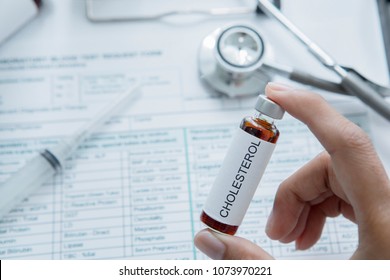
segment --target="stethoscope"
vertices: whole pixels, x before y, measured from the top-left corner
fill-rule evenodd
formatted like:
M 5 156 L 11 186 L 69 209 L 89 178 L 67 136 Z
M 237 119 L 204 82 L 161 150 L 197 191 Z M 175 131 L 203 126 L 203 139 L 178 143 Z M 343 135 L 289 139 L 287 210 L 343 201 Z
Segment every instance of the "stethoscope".
M 339 64 L 288 20 L 274 5 L 267 0 L 258 0 L 259 7 L 268 15 L 273 17 L 295 35 L 322 64 L 336 73 L 341 78 L 341 82 L 336 83 L 290 67 L 272 62 L 263 36 L 253 27 L 246 25 L 236 25 L 219 28 L 204 38 L 201 45 L 199 55 L 199 73 L 202 81 L 209 87 L 230 97 L 236 97 L 248 95 L 257 95 L 276 74 L 284 76 L 295 81 L 329 91 L 356 96 L 388 120 L 390 120 L 390 104 L 385 101 L 384 97 L 390 96 L 390 89 L 379 85 L 367 79 L 356 71 L 350 68 L 344 67 Z

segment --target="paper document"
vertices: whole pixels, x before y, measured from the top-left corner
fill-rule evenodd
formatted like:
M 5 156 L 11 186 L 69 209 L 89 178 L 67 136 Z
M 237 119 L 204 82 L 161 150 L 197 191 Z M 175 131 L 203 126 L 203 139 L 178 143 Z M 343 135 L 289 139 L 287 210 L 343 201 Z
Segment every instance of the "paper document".
M 242 117 L 252 112 L 253 98 L 241 103 L 225 99 L 196 101 L 180 99 L 175 71 L 152 70 L 137 77 L 134 73 L 90 72 L 75 74 L 62 72 L 54 76 L 48 71 L 29 70 L 23 77 L 4 77 L 0 79 L 2 114 L 6 117 L 0 128 L 0 161 L 2 182 L 30 157 L 40 149 L 54 145 L 94 115 L 91 111 L 106 104 L 118 90 L 125 89 L 127 84 L 134 80 L 146 80 L 144 95 L 139 105 L 113 119 L 81 146 L 67 162 L 63 174 L 58 175 L 38 192 L 16 207 L 13 212 L 0 222 L 0 257 L 5 258 L 101 259 L 114 258 L 192 259 L 205 258 L 193 245 L 194 234 L 202 228 L 199 215 L 213 181 L 218 171 L 232 136 L 237 129 Z M 260 245 L 276 257 L 285 258 L 297 257 L 336 258 L 350 255 L 356 247 L 357 233 L 355 225 L 341 218 L 329 222 L 318 244 L 312 250 L 296 252 L 293 245 L 281 245 L 268 239 L 264 232 L 266 220 L 271 208 L 276 189 L 281 181 L 323 149 L 303 124 L 288 116 L 277 124 L 281 132 L 281 137 L 255 197 L 238 234 Z M 181 100 L 182 109 L 171 112 L 158 112 L 160 107 L 168 106 L 176 100 Z M 366 126 L 365 111 L 355 112 L 351 117 Z M 13 96 L 17 94 L 28 96 L 33 88 L 36 95 L 35 99 L 21 97 L 17 101 Z M 100 55 L 91 66 L 105 59 Z M 169 91 L 171 95 L 159 96 L 159 92 Z M 198 102 L 210 105 L 206 109 Z
M 203 227 L 199 218 L 203 205 L 232 138 L 244 116 L 252 114 L 256 98 L 229 99 L 211 94 L 199 82 L 197 74 L 197 50 L 202 39 L 216 28 L 226 24 L 225 18 L 184 25 L 152 22 L 93 25 L 85 18 L 82 1 L 52 1 L 50 10 L 43 10 L 41 19 L 24 30 L 0 49 L 0 184 L 42 148 L 51 148 L 78 129 L 119 94 L 137 82 L 144 85 L 142 98 L 134 105 L 111 118 L 67 160 L 63 173 L 56 176 L 33 195 L 15 207 L 12 212 L 0 221 L 0 259 L 207 259 L 193 244 L 194 235 Z M 350 257 L 356 248 L 358 239 L 356 225 L 343 218 L 329 219 L 318 243 L 308 251 L 296 251 L 294 244 L 282 244 L 270 240 L 265 233 L 265 226 L 278 185 L 292 173 L 323 150 L 306 126 L 287 115 L 277 125 L 281 134 L 276 148 L 244 221 L 237 234 L 254 242 L 276 257 L 284 259 L 304 258 L 337 259 Z M 275 51 L 281 61 L 289 57 L 303 61 L 311 55 L 299 57 L 300 44 L 283 45 L 273 42 L 283 32 L 263 17 L 254 17 L 252 22 L 263 28 Z M 365 107 L 351 97 L 328 98 L 335 107 L 366 130 L 371 128 Z M 369 52 L 376 55 L 371 64 L 380 70 L 378 52 Z

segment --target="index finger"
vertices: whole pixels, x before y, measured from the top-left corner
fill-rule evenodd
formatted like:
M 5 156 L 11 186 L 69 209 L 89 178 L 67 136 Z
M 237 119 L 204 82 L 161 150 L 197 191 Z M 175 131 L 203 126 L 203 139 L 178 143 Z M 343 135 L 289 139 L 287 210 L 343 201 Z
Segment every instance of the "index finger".
M 328 152 L 330 155 L 341 149 L 338 148 L 342 145 L 345 138 L 341 130 L 342 130 L 351 123 L 335 110 L 327 104 L 327 102 L 319 95 L 307 91 L 295 89 L 279 84 L 269 83 L 266 88 L 266 95 L 271 99 L 280 105 L 289 113 L 306 124 Z

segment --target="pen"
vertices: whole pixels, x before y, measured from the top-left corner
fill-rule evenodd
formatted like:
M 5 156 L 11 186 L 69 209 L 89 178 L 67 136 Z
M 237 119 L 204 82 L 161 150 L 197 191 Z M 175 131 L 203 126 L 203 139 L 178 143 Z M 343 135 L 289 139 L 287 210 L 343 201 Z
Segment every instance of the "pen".
M 0 218 L 9 212 L 15 205 L 34 192 L 46 181 L 57 173 L 61 171 L 64 162 L 78 146 L 110 116 L 115 112 L 120 110 L 137 100 L 140 95 L 140 91 L 138 86 L 134 86 L 127 92 L 118 96 L 113 102 L 104 109 L 90 122 L 84 125 L 79 129 L 68 139 L 62 141 L 52 148 L 43 150 L 37 155 L 29 161 L 18 171 L 0 186 Z

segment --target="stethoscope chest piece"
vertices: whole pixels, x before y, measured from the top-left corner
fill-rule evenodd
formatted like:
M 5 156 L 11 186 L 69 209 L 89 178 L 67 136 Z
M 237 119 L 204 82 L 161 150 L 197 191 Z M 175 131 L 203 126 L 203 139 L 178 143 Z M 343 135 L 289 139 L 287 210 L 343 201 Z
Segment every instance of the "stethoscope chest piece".
M 260 70 L 263 63 L 266 49 L 262 38 L 257 31 L 250 27 L 241 25 L 235 25 L 224 28 L 219 28 L 204 38 L 201 45 L 199 55 L 199 69 L 201 79 L 210 87 L 221 93 L 227 94 L 231 97 L 250 95 L 258 95 L 261 89 L 265 87 L 266 83 L 271 80 L 271 76 Z

